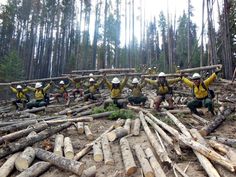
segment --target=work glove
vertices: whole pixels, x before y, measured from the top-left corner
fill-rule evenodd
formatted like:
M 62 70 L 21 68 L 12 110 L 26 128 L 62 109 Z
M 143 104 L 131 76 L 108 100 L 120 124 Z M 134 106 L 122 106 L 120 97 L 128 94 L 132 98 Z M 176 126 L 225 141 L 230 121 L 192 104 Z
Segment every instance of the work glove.
M 215 74 L 218 74 L 221 70 L 222 69 L 218 67 L 217 69 L 216 67 Z

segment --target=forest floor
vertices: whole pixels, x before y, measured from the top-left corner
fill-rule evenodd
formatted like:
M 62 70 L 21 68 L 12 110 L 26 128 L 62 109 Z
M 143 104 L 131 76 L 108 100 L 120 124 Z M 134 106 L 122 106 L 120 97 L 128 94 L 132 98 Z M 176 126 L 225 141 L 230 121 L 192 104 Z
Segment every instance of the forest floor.
M 84 163 L 86 168 L 95 165 L 97 170 L 96 176 L 101 177 L 121 177 L 125 176 L 124 166 L 121 153 L 120 145 L 118 140 L 110 143 L 113 158 L 115 162 L 114 165 L 105 165 L 104 162 L 95 162 L 93 159 L 93 152 L 92 150 L 80 159 L 79 161 Z M 206 173 L 191 149 L 187 147 L 181 146 L 182 154 L 180 157 L 173 152 L 169 153 L 171 160 L 175 163 L 182 169 L 186 169 L 186 174 L 190 177 L 204 177 L 208 175 Z M 215 103 L 217 112 L 220 106 L 225 105 L 223 106 L 235 107 L 236 99 L 236 89 L 235 85 L 230 85 L 226 83 L 218 81 L 219 82 L 214 83 L 212 87 L 216 93 Z M 236 115 L 234 112 L 213 132 L 209 136 L 216 136 L 236 139 Z M 138 169 L 136 173 L 131 176 L 136 177 L 142 176 L 141 166 L 135 154 L 133 147 L 136 144 L 141 144 L 143 148 L 151 147 L 148 139 L 141 125 L 140 135 L 127 137 Z M 92 141 L 87 140 L 86 135 L 79 135 L 75 126 L 72 126 L 60 132 L 65 137 L 70 137 L 74 148 L 75 154 L 79 152 L 87 144 Z M 104 117 L 104 118 L 95 119 L 91 122 L 87 123 L 95 137 L 95 139 L 116 122 L 114 120 L 110 120 Z M 181 112 L 182 108 L 184 111 L 188 108 L 185 107 L 181 108 L 176 108 L 181 111 L 174 115 L 189 129 L 193 128 L 200 129 L 205 125 L 193 118 L 193 116 L 189 113 Z M 40 177 L 64 177 L 72 175 L 72 173 L 60 169 L 52 165 L 47 171 L 40 175 Z M 33 147 L 39 147 L 45 149 L 45 143 L 49 144 L 47 150 L 52 152 L 55 139 L 55 134 L 47 139 L 34 144 Z M 163 115 L 159 115 L 149 108 L 145 107 L 149 110 L 159 119 L 172 126 L 177 129 L 178 129 L 168 118 Z M 51 115 L 64 109 L 63 107 L 58 107 L 50 109 L 50 105 L 46 112 L 36 113 L 42 115 Z M 236 174 L 231 173 L 217 165 L 215 167 L 218 171 L 220 175 L 225 177 L 236 176 Z M 171 167 L 166 165 L 161 165 L 167 177 L 174 177 L 175 173 Z M 185 105 L 191 96 L 182 96 L 178 94 L 175 94 L 174 99 L 180 96 L 184 102 L 178 102 L 177 104 Z M 211 121 L 215 118 L 205 109 L 201 109 L 205 113 L 203 117 L 206 120 Z M 12 177 L 17 176 L 20 172 L 15 169 L 10 176 Z M 10 156 L 0 159 L 0 168 L 6 160 Z M 183 88 L 185 92 L 192 92 L 186 89 L 181 83 L 177 88 Z M 7 144 L 0 145 L 0 149 Z M 146 93 L 151 92 L 151 90 L 147 90 Z M 75 104 L 72 100 L 72 106 Z M 35 159 L 34 163 L 39 160 Z M 6 105 L 2 105 L 2 107 L 6 107 Z M 14 112 L 12 108 L 10 112 Z M 4 122 L 3 118 L 0 122 Z M 177 176 L 181 176 L 179 172 Z M 0 134 L 1 136 L 5 134 Z M 147 105 L 149 105 L 148 101 Z

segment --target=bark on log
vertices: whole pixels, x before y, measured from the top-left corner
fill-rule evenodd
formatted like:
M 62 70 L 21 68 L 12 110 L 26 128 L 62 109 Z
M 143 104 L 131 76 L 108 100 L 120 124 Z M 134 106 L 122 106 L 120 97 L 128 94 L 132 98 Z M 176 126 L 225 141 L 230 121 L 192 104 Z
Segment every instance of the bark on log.
M 208 175 L 210 177 L 220 177 L 219 173 L 217 171 L 208 159 L 204 156 L 198 152 L 194 150 L 194 152 L 198 159 L 201 165 L 204 169 Z M 190 131 L 192 135 L 199 143 L 204 143 L 202 144 L 206 145 L 205 140 L 204 140 L 196 129 L 191 129 Z
M 223 137 L 212 136 L 208 136 L 210 137 L 206 137 L 211 139 L 219 142 L 227 145 L 232 147 L 236 148 L 236 139 L 231 139 Z
M 199 71 L 208 70 L 214 69 L 220 67 L 221 69 L 222 65 L 220 64 L 216 65 L 206 66 L 191 68 L 185 69 L 183 69 L 178 72 L 184 73 L 191 72 L 195 72 Z
M 130 132 L 131 126 L 131 119 L 126 119 L 124 126 L 124 130 L 125 128 L 128 132 L 129 135 L 131 131 Z
M 15 177 L 37 177 L 41 174 L 49 169 L 51 165 L 50 163 L 41 161 L 42 162 L 38 162 L 34 164 L 30 167 L 28 168 L 18 175 Z
M 207 125 L 205 126 L 199 131 L 202 136 L 206 136 L 208 135 L 221 125 L 226 119 L 226 117 L 222 115 L 218 115 L 214 120 Z
M 152 146 L 155 150 L 161 161 L 166 163 L 171 164 L 171 161 L 167 154 L 161 146 L 151 131 L 146 122 L 144 116 L 142 112 L 139 113 L 141 122 L 145 132 Z
M 27 147 L 17 158 L 15 162 L 15 166 L 17 170 L 21 172 L 28 168 L 31 164 L 35 158 L 35 150 L 31 147 Z
M 35 148 L 36 156 L 38 158 L 42 160 L 50 163 L 62 169 L 69 171 L 78 175 L 81 175 L 84 169 L 84 164 L 80 162 L 78 162 L 74 160 L 70 160 L 63 157 L 60 157 L 56 155 L 55 154 L 44 150 L 39 148 Z
M 88 115 L 90 116 L 94 118 L 94 119 L 107 117 L 111 115 L 114 111 L 109 111 L 111 112 L 106 112 L 94 114 Z
M 124 125 L 125 121 L 124 119 L 119 119 L 121 118 L 117 119 L 116 123 L 115 124 L 115 128 L 116 128 L 120 127 Z
M 71 122 L 92 122 L 93 121 L 93 117 L 91 117 L 87 116 L 89 117 L 84 117 L 74 118 L 70 119 L 58 120 L 44 121 L 48 124 L 51 125 L 60 123 Z
M 93 157 L 95 162 L 99 162 L 103 161 L 103 153 L 101 143 L 102 142 L 98 141 L 94 143 L 93 146 Z
M 148 159 L 147 161 L 146 155 L 145 155 L 143 150 L 139 144 L 136 144 L 134 147 L 135 152 L 139 162 L 141 166 L 145 177 L 153 177 L 155 176 L 153 171 L 150 165 Z
M 57 134 L 55 138 L 54 148 L 53 153 L 59 156 L 63 156 L 63 151 L 62 150 L 64 143 L 64 135 L 60 134 Z
M 134 160 L 132 152 L 130 148 L 129 143 L 126 138 L 121 138 L 120 143 L 122 157 L 125 169 L 125 174 L 129 176 L 133 174 L 137 171 L 137 167 Z
M 74 157 L 74 151 L 71 140 L 69 137 L 65 137 L 64 142 L 64 152 L 65 158 L 69 159 L 73 159 Z
M 48 126 L 46 123 L 42 122 L 42 123 L 35 124 L 34 126 L 29 127 L 26 129 L 11 133 L 4 136 L 0 137 L 0 144 L 4 143 L 4 141 L 7 141 L 8 142 L 16 139 L 22 137 L 26 136 L 28 134 L 33 131 L 38 132 L 43 130 L 49 127 Z
M 49 137 L 62 130 L 71 126 L 73 124 L 70 122 L 60 125 L 57 126 L 57 127 L 44 130 L 39 133 L 34 137 L 30 138 L 23 138 L 19 141 L 18 142 L 10 143 L 5 147 L 2 147 L 0 150 L 0 159 L 8 155 L 21 150 L 28 146 L 30 146 L 37 142 L 41 141 Z
M 153 170 L 156 177 L 166 177 L 166 176 L 161 166 L 155 157 L 151 149 L 149 148 L 148 147 L 145 151 L 145 153 L 147 157 L 147 159 L 148 159 Z
M 138 136 L 140 132 L 140 127 L 141 123 L 139 118 L 137 118 L 134 120 L 134 124 L 132 134 L 136 136 Z
M 82 122 L 78 122 L 77 124 L 77 128 L 78 134 L 83 134 L 84 132 L 84 123 Z
M 208 124 L 209 122 L 210 121 L 206 120 L 203 118 L 195 114 L 192 114 L 192 116 L 204 124 Z
M 1 166 L 0 171 L 0 176 L 3 177 L 7 177 L 11 172 L 14 168 L 15 163 L 15 159 L 16 160 L 20 153 L 19 152 L 12 155 L 12 156 L 8 158 L 6 162 Z
M 96 175 L 96 166 L 94 166 L 96 165 L 92 166 L 83 171 L 83 175 L 81 176 L 88 177 L 95 177 Z
M 86 105 L 85 105 L 82 107 L 71 110 L 72 113 L 75 114 L 73 113 L 78 113 L 86 110 L 90 108 L 91 108 L 101 105 L 101 102 L 97 102 L 99 103 L 94 103 Z
M 105 165 L 114 165 L 114 159 L 113 159 L 111 150 L 110 145 L 109 143 L 106 135 L 105 134 L 102 138 L 101 142 L 102 144 L 102 148 L 104 156 L 104 159 Z
M 128 135 L 128 130 L 122 127 L 119 127 L 114 130 L 108 133 L 107 136 L 108 140 L 112 142 L 119 138 L 121 138 L 127 135 Z
M 28 121 L 27 121 L 20 123 L 15 124 L 3 127 L 0 128 L 0 133 L 4 133 L 6 132 L 20 130 L 26 128 L 30 125 L 36 124 L 37 122 L 37 120 L 30 120 Z
M 85 125 L 84 128 L 85 134 L 88 140 L 92 141 L 93 139 L 94 141 L 94 136 L 91 131 L 88 125 Z

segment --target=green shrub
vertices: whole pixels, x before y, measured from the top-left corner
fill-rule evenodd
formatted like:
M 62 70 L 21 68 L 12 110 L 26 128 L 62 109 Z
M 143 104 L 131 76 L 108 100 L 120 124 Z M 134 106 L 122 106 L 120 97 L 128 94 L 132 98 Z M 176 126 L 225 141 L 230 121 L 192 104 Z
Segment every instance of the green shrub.
M 133 119 L 135 116 L 134 112 L 130 110 L 121 109 L 119 110 L 118 110 L 112 113 L 109 117 L 109 119 L 114 120 L 119 119 L 117 118 L 126 119 Z

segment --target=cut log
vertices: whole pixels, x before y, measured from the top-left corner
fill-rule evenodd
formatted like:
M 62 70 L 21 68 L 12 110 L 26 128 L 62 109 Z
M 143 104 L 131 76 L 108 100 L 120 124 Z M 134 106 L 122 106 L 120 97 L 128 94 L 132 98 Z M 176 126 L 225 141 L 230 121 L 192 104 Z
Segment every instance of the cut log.
M 142 112 L 139 113 L 141 122 L 145 132 L 152 146 L 155 150 L 161 161 L 166 163 L 171 164 L 171 161 L 169 157 L 168 156 L 168 155 L 161 146 L 151 131 L 146 122 L 144 116 Z
M 203 118 L 195 114 L 192 114 L 192 116 L 204 124 L 208 124 L 209 122 L 210 121 L 206 120 Z
M 126 119 L 124 126 L 124 127 L 128 132 L 129 135 L 131 131 L 130 132 L 131 126 L 131 119 Z
M 73 159 L 74 157 L 74 152 L 71 140 L 69 137 L 65 137 L 64 142 L 64 152 L 65 158 L 69 159 Z
M 77 128 L 78 134 L 83 134 L 84 132 L 84 123 L 82 122 L 78 122 L 77 124 Z
M 44 130 L 37 134 L 38 135 L 31 138 L 23 138 L 19 141 L 17 142 L 9 143 L 6 147 L 2 147 L 0 150 L 0 159 L 8 155 L 21 150 L 27 147 L 28 146 L 30 146 L 37 142 L 41 141 L 53 135 L 62 130 L 71 126 L 73 124 L 70 122 L 60 125 L 57 126 L 57 127 Z
M 91 131 L 88 125 L 85 125 L 84 128 L 85 134 L 88 140 L 92 141 L 93 139 L 94 141 L 94 136 Z
M 37 122 L 37 120 L 30 120 L 28 121 L 27 121 L 20 123 L 15 124 L 3 127 L 0 128 L 0 133 L 4 133 L 6 132 L 20 130 L 26 128 L 30 125 L 36 124 Z
M 98 141 L 94 143 L 93 146 L 93 154 L 94 160 L 95 162 L 99 162 L 103 161 L 103 155 L 101 143 L 102 142 Z
M 14 140 L 18 138 L 26 136 L 28 134 L 33 131 L 38 132 L 43 130 L 49 127 L 48 126 L 46 123 L 42 122 L 43 123 L 39 123 L 26 129 L 11 133 L 4 136 L 0 137 L 0 144 L 1 144 L 5 141 L 9 142 L 10 141 Z
M 217 68 L 222 68 L 222 65 L 220 64 L 216 65 L 206 66 L 191 68 L 185 69 L 180 70 L 179 72 L 183 73 L 194 72 L 206 70 L 209 70 Z
M 132 134 L 136 136 L 138 136 L 140 132 L 140 127 L 141 123 L 139 118 L 137 118 L 134 120 L 134 124 Z
M 114 129 L 114 125 L 111 126 L 97 138 L 97 139 L 90 143 L 85 146 L 85 148 L 83 148 L 80 152 L 75 155 L 74 160 L 78 160 L 80 159 L 92 149 L 93 144 L 101 139 L 102 139 L 103 136 L 106 135 L 106 134 Z
M 15 164 L 15 160 L 16 160 L 20 153 L 16 153 L 14 154 L 10 157 L 9 157 L 5 163 L 1 166 L 0 171 L 0 176 L 3 177 L 7 177 L 11 172 L 14 168 Z
M 150 165 L 148 159 L 147 161 L 146 155 L 145 155 L 143 150 L 139 144 L 136 144 L 134 147 L 135 152 L 139 162 L 141 166 L 145 177 L 153 177 L 155 176 L 153 171 Z
M 59 156 L 63 156 L 63 152 L 62 148 L 64 144 L 64 136 L 61 134 L 57 134 L 55 140 L 54 147 L 54 151 L 53 149 L 54 154 L 55 154 Z
M 137 167 L 134 160 L 131 149 L 130 148 L 129 143 L 126 138 L 121 138 L 120 143 L 122 157 L 125 169 L 125 174 L 129 176 L 133 174 L 137 171 Z
M 84 169 L 84 164 L 80 162 L 78 162 L 74 160 L 70 160 L 63 157 L 58 156 L 53 153 L 49 152 L 39 148 L 35 148 L 36 156 L 38 158 L 42 160 L 50 163 L 62 169 L 69 171 L 78 175 L 81 175 Z
M 166 177 L 166 176 L 161 166 L 155 157 L 151 149 L 149 148 L 148 147 L 145 151 L 145 153 L 147 157 L 147 159 L 148 159 L 153 170 L 156 177 Z
M 217 171 L 209 160 L 204 156 L 198 152 L 194 150 L 194 152 L 198 159 L 201 165 L 204 169 L 208 175 L 210 177 L 220 177 L 219 173 Z M 202 144 L 206 145 L 205 140 L 204 140 L 196 129 L 191 129 L 190 131 L 192 135 L 199 143 L 204 143 Z
M 116 123 L 115 124 L 115 128 L 116 128 L 120 127 L 124 125 L 125 121 L 124 119 L 119 119 L 121 118 L 117 119 Z
M 108 140 L 112 142 L 116 140 L 117 139 L 121 138 L 127 135 L 128 135 L 128 130 L 122 127 L 119 127 L 114 130 L 108 133 L 107 136 Z
M 92 166 L 83 171 L 83 176 L 88 177 L 95 177 L 96 175 L 96 166 L 94 166 L 96 165 Z
M 219 142 L 227 145 L 232 147 L 236 148 L 236 139 L 231 139 L 223 137 L 212 136 L 208 136 L 210 137 L 206 137 L 211 139 Z
M 115 111 L 109 111 L 111 112 L 106 112 L 94 114 L 89 115 L 95 119 L 100 118 L 108 117 Z
M 102 138 L 101 142 L 102 146 L 103 153 L 104 155 L 104 159 L 105 165 L 114 165 L 114 159 L 113 159 L 111 150 L 110 145 L 109 143 L 106 135 L 105 134 Z
M 90 116 L 86 117 L 82 117 L 70 119 L 58 120 L 45 121 L 46 123 L 50 125 L 55 124 L 69 122 L 92 122 L 93 121 L 93 117 L 88 117 Z
M 37 133 L 34 131 L 33 131 L 29 133 L 26 138 L 28 139 L 33 137 L 37 136 Z
M 41 174 L 48 170 L 49 169 L 51 165 L 50 163 L 41 161 L 42 162 L 38 162 L 34 164 L 30 167 L 28 168 L 18 175 L 15 177 L 37 177 Z
M 31 164 L 35 158 L 35 150 L 31 147 L 27 147 L 17 158 L 15 162 L 15 166 L 17 170 L 21 172 L 28 168 Z

